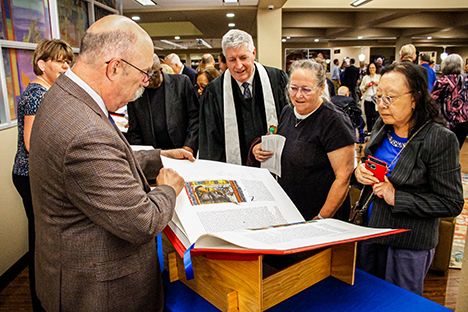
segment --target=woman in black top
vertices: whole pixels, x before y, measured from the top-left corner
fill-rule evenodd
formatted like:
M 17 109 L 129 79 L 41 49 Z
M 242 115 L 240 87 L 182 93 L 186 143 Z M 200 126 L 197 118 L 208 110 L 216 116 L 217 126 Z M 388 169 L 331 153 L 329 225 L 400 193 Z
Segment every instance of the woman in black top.
M 288 88 L 292 104 L 284 108 L 281 115 L 277 133 L 287 138 L 282 155 L 282 173 L 279 182 L 288 195 L 306 220 L 333 217 L 348 221 L 350 206 L 348 196 L 349 181 L 354 168 L 354 136 L 352 127 L 345 115 L 332 104 L 322 99 L 321 95 L 325 85 L 325 71 L 321 64 L 308 60 L 294 62 L 291 68 L 291 75 Z M 256 159 L 261 162 L 271 157 L 273 152 L 262 151 L 260 143 L 253 147 L 252 152 Z

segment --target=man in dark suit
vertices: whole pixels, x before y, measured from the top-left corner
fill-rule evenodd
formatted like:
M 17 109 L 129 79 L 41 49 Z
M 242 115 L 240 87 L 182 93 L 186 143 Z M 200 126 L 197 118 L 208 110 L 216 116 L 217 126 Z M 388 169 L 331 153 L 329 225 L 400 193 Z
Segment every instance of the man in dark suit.
M 205 159 L 214 160 L 237 164 L 246 164 L 249 149 L 254 139 L 267 133 L 270 126 L 277 126 L 280 114 L 287 101 L 285 91 L 287 83 L 287 76 L 282 70 L 265 66 L 255 62 L 255 50 L 252 37 L 244 31 L 233 29 L 224 35 L 222 41 L 223 52 L 226 57 L 228 70 L 205 87 L 200 103 L 200 125 L 199 140 L 200 144 L 199 157 Z
M 183 188 L 184 180 L 172 169 L 162 168 L 160 155 L 176 158 L 193 158 L 191 154 L 183 149 L 164 151 L 155 150 L 133 153 L 122 133 L 116 128 L 108 114 L 124 106 L 138 95 L 140 90 L 147 85 L 152 73 L 153 43 L 149 35 L 128 17 L 109 15 L 94 23 L 83 36 L 79 58 L 71 70 L 60 76 L 46 94 L 35 118 L 30 145 L 30 176 L 36 228 L 36 289 L 43 306 L 47 312 L 72 311 L 164 311 L 163 287 L 154 237 L 163 230 L 172 217 L 176 198 Z M 145 178 L 156 178 L 157 187 L 151 190 Z
M 181 74 L 185 75 L 189 77 L 191 81 L 193 86 L 197 89 L 197 84 L 196 82 L 198 74 L 197 71 L 189 66 L 185 66 L 180 60 L 179 56 L 176 54 L 172 53 L 168 55 L 167 55 L 165 59 L 164 58 L 164 63 L 172 68 L 175 74 Z
M 199 105 L 197 95 L 193 87 L 189 78 L 184 75 L 170 75 L 161 71 L 159 57 L 154 54 L 153 69 L 155 73 L 151 79 L 148 86 L 142 96 L 134 102 L 130 102 L 127 107 L 129 120 L 129 128 L 127 134 L 127 138 L 130 144 L 141 145 L 150 145 L 156 148 L 166 149 L 179 148 L 183 148 L 195 155 L 198 148 L 198 135 Z
M 347 86 L 351 94 L 351 98 L 352 96 L 357 103 L 358 101 L 357 86 L 357 82 L 359 78 L 359 68 L 358 68 L 354 65 L 355 63 L 355 59 L 351 58 L 353 59 L 350 59 L 350 66 L 349 66 L 345 69 L 344 76 L 342 83 L 342 85 Z

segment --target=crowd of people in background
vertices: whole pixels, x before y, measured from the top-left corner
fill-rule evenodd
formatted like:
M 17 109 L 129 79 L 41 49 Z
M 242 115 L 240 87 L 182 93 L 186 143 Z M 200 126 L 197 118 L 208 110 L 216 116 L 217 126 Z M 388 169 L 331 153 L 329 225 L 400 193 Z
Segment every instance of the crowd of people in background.
M 251 35 L 241 30 L 231 29 L 222 39 L 222 52 L 218 57 L 218 71 L 213 54 L 203 54 L 197 71 L 173 53 L 161 60 L 154 52 L 151 39 L 144 30 L 128 18 L 112 15 L 97 21 L 84 34 L 79 58 L 70 70 L 73 53 L 65 42 L 47 39 L 38 45 L 33 58 L 34 71 L 38 77 L 26 89 L 18 106 L 18 151 L 12 178 L 23 199 L 30 226 L 30 243 L 36 241 L 37 285 L 32 272 L 31 290 L 37 311 L 82 310 L 163 311 L 163 291 L 154 238 L 172 218 L 176 196 L 183 190 L 184 180 L 173 169 L 162 168 L 161 156 L 194 161 L 194 157 L 243 165 L 256 166 L 273 156 L 273 152 L 262 149 L 261 137 L 272 128 L 286 139 L 281 161 L 283 174 L 277 180 L 307 221 L 334 217 L 348 222 L 351 207 L 349 192 L 350 184 L 363 189 L 358 205 L 368 206 L 365 227 L 404 228 L 410 231 L 359 244 L 357 265 L 361 269 L 418 294 L 422 294 L 423 281 L 437 245 L 439 217 L 457 216 L 464 205 L 458 154 L 468 133 L 467 82 L 460 55 L 451 54 L 442 63 L 442 76 L 436 79 L 429 56 L 421 56 L 422 65 L 415 64 L 417 50 L 412 44 L 401 47 L 399 61 L 386 65 L 382 57 L 357 67 L 355 59 L 333 61 L 330 80 L 327 76 L 327 65 L 322 55 L 312 60 L 297 60 L 288 72 L 255 62 L 256 50 Z M 364 130 L 363 109 L 365 113 L 369 140 L 365 148 L 365 156 L 375 156 L 388 164 L 388 174 L 380 181 L 362 162 L 355 168 L 356 129 Z M 127 105 L 129 127 L 125 136 L 117 129 L 111 114 Z M 128 143 L 153 146 L 156 150 L 133 152 Z M 157 188 L 150 189 L 148 181 L 153 181 Z

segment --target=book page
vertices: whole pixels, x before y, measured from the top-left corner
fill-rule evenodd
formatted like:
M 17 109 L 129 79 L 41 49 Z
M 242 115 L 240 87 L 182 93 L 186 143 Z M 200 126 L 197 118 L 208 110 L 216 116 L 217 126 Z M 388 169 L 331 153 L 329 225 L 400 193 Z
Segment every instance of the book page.
M 200 160 L 193 162 L 186 160 L 176 160 L 162 157 L 164 167 L 172 168 L 180 174 L 186 182 L 185 188 L 177 198 L 176 213 L 190 244 L 195 243 L 198 238 L 207 233 L 214 233 L 230 231 L 238 231 L 248 228 L 255 228 L 288 223 L 303 222 L 304 219 L 292 202 L 269 172 L 265 169 L 241 166 L 212 161 Z
M 195 248 L 233 249 L 240 248 L 262 250 L 286 250 L 341 241 L 352 240 L 363 237 L 389 232 L 391 229 L 382 229 L 370 228 L 358 226 L 338 220 L 332 219 L 324 219 L 280 226 L 239 231 L 235 233 L 231 232 L 219 232 L 215 234 L 208 234 L 201 237 L 195 245 Z M 219 239 L 223 240 L 223 243 L 219 243 Z

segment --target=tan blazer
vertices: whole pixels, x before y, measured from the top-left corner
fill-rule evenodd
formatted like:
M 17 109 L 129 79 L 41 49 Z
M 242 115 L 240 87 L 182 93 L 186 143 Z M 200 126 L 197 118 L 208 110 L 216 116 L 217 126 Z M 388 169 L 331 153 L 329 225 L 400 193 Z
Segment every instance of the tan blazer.
M 105 114 L 87 93 L 65 75 L 61 75 L 46 94 L 37 113 L 32 131 L 30 155 L 30 174 L 36 229 L 36 285 L 38 296 L 47 312 L 62 311 L 161 311 L 164 305 L 162 285 L 154 238 L 167 224 L 172 217 L 176 198 L 174 189 L 164 185 L 151 191 L 143 175 L 139 162 L 148 178 L 155 178 L 161 166 L 159 151 L 148 151 L 134 155 L 127 141 L 111 124 Z

